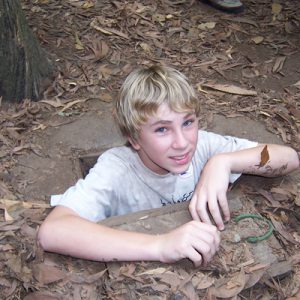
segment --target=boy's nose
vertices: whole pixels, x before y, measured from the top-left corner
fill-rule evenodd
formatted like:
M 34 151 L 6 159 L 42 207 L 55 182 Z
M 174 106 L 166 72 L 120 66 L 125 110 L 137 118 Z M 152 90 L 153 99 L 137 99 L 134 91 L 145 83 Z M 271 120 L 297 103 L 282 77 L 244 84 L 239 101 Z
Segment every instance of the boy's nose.
M 173 147 L 176 148 L 185 148 L 187 146 L 188 142 L 187 137 L 186 139 L 184 132 L 183 134 L 182 130 L 178 130 L 175 134 L 174 140 L 173 143 Z

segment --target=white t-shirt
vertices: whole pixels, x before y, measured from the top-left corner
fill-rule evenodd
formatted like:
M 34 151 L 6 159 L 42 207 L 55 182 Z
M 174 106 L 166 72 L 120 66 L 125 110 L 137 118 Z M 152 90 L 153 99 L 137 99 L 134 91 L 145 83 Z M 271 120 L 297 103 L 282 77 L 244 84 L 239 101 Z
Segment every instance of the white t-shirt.
M 61 205 L 70 208 L 76 212 L 82 217 L 92 221 L 97 222 L 108 217 L 147 209 L 156 208 L 166 205 L 190 200 L 203 168 L 210 157 L 218 153 L 227 152 L 232 152 L 246 148 L 255 147 L 258 143 L 243 139 L 227 136 L 223 136 L 199 130 L 198 135 L 198 144 L 192 161 L 187 171 L 182 174 L 175 174 L 169 173 L 165 175 L 159 175 L 146 168 L 135 151 L 131 148 L 126 146 L 112 148 L 101 155 L 95 165 L 84 179 L 80 179 L 75 185 L 71 187 L 62 195 L 51 196 L 51 205 Z M 234 182 L 241 174 L 231 174 L 230 178 L 230 182 Z

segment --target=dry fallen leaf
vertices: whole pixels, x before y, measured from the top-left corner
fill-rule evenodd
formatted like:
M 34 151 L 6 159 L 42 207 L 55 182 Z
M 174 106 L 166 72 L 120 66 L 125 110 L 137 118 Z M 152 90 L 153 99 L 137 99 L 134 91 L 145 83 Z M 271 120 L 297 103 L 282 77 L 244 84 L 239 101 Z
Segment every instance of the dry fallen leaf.
M 152 53 L 151 46 L 150 48 L 149 44 L 142 42 L 139 44 L 142 49 L 149 55 L 153 54 Z
M 194 277 L 193 275 L 192 281 L 193 285 L 196 289 L 206 289 L 213 285 L 215 279 L 203 273 L 198 272 L 200 273 L 196 273 Z
M 252 90 L 248 90 L 237 86 L 232 85 L 220 84 L 206 84 L 201 86 L 220 91 L 227 93 L 234 94 L 242 95 L 253 96 L 257 95 L 257 92 Z
M 276 221 L 274 217 L 272 216 L 270 216 L 270 218 L 275 229 L 285 241 L 291 242 L 293 244 L 297 244 L 297 242 L 292 235 L 292 234 L 287 231 L 281 222 Z
M 98 62 L 99 61 L 106 57 L 109 51 L 109 48 L 106 42 L 104 41 L 95 40 L 92 42 L 92 46 L 90 46 L 91 49 L 94 53 L 95 58 Z
M 68 279 L 73 282 L 76 283 L 82 284 L 85 283 L 91 284 L 101 279 L 107 271 L 107 269 L 105 269 L 97 273 L 91 275 L 83 276 L 82 273 L 75 273 L 77 274 L 72 273 L 68 275 Z
M 86 99 L 81 99 L 75 100 L 71 102 L 70 102 L 65 105 L 64 106 L 60 111 L 61 112 L 63 112 L 71 107 L 76 104 L 81 103 L 87 102 L 86 101 L 90 98 L 84 98 Z
M 129 36 L 125 33 L 121 31 L 111 28 L 109 30 L 111 33 L 120 37 L 122 37 L 126 39 L 129 39 Z
M 299 290 L 295 296 L 286 298 L 286 300 L 300 300 L 300 292 Z
M 107 102 L 112 102 L 113 98 L 112 97 L 109 93 L 101 93 L 99 96 L 100 101 Z
M 251 273 L 259 270 L 263 270 L 261 269 L 265 270 L 270 267 L 270 263 L 260 263 L 253 266 L 244 268 L 246 273 Z
M 223 278 L 215 282 L 215 287 L 211 287 L 210 290 L 214 296 L 221 298 L 229 298 L 233 297 L 237 295 L 243 290 L 249 276 L 245 274 L 243 267 L 240 272 L 235 274 L 234 276 L 228 278 L 223 282 L 219 285 L 218 286 L 218 281 L 224 280 L 223 279 Z
M 96 30 L 101 32 L 107 35 L 113 35 L 113 34 L 124 38 L 127 39 L 129 39 L 129 36 L 125 33 L 115 29 L 111 28 L 104 28 L 96 24 L 97 22 L 97 20 L 95 18 L 90 24 L 90 26 Z
M 265 37 L 259 36 L 255 36 L 257 37 L 253 37 L 251 40 L 256 44 L 259 44 L 263 42 L 264 38 Z
M 48 292 L 37 291 L 32 293 L 31 293 L 25 296 L 26 297 L 22 300 L 42 300 L 40 299 L 47 300 L 59 300 L 61 299 L 60 296 L 56 295 L 58 296 L 52 295 L 52 294 Z
M 278 3 L 272 3 L 272 14 L 277 15 L 282 11 L 282 5 Z
M 279 201 L 275 200 L 273 196 L 270 192 L 263 189 L 258 189 L 257 192 L 262 195 L 265 199 L 269 201 L 270 205 L 274 207 L 281 207 L 281 205 Z
M 26 201 L 13 200 L 9 199 L 1 199 L 0 197 L 0 206 L 1 204 L 3 205 L 8 209 L 9 209 L 13 206 L 21 206 L 25 208 L 50 208 L 50 205 L 45 203 L 34 202 Z
M 157 284 L 153 284 L 151 287 L 152 290 L 158 292 L 162 292 L 162 293 L 166 292 L 169 288 L 167 285 L 163 284 L 155 283 Z
M 153 14 L 152 16 L 152 20 L 153 22 L 157 22 L 161 24 L 162 26 L 163 24 L 166 20 L 166 16 L 161 14 L 155 13 L 157 14 Z
M 266 144 L 261 153 L 261 157 L 260 164 L 257 166 L 260 168 L 266 165 L 266 164 L 269 160 L 270 156 L 269 158 L 269 154 L 268 149 Z
M 91 27 L 92 27 L 98 31 L 102 32 L 103 33 L 108 35 L 112 35 L 112 31 L 111 33 L 110 31 L 103 28 L 95 24 L 91 23 Z
M 297 118 L 295 119 L 300 119 L 300 110 L 297 109 L 297 108 L 290 106 L 292 107 L 288 107 L 289 112 L 293 115 L 293 117 Z M 298 84 L 300 88 L 300 80 L 298 83 Z
M 226 17 L 222 17 L 222 19 L 228 20 L 232 22 L 235 22 L 248 24 L 254 26 L 258 28 L 259 27 L 256 21 L 246 18 L 240 17 L 233 16 L 235 17 L 230 17 L 224 16 Z
M 291 192 L 289 190 L 279 187 L 273 187 L 269 190 L 273 193 L 275 193 L 283 195 L 288 197 L 291 196 Z
M 300 206 L 300 194 L 297 194 L 296 198 L 295 196 L 295 204 L 298 206 Z
M 179 277 L 177 273 L 169 271 L 161 274 L 155 274 L 155 279 L 158 279 L 159 281 L 160 282 L 165 283 L 169 285 L 170 285 L 171 289 L 176 291 L 182 282 L 182 278 Z
M 48 265 L 42 263 L 40 264 L 36 264 L 32 266 L 33 275 L 37 281 L 42 284 L 47 284 L 55 282 L 65 278 L 67 275 L 66 273 L 56 267 Z
M 214 29 L 216 24 L 216 22 L 205 22 L 207 23 L 202 23 L 199 25 L 198 26 L 199 29 L 203 30 L 207 30 Z
M 292 235 L 294 237 L 295 241 L 297 241 L 300 245 L 300 236 L 297 232 L 293 232 Z
M 95 6 L 95 5 L 94 1 L 85 1 L 85 2 L 81 7 L 85 9 L 88 9 Z
M 187 299 L 198 299 L 198 296 L 195 289 L 193 285 L 190 281 L 189 281 L 185 283 L 184 286 L 179 287 L 179 291 L 186 296 Z
M 55 100 L 42 100 L 38 102 L 43 103 L 44 103 L 52 106 L 56 108 L 63 106 L 63 105 L 59 99 Z
M 5 221 L 13 221 L 14 219 L 8 212 L 6 208 L 4 210 L 4 217 Z
M 15 274 L 21 274 L 22 268 L 22 262 L 21 257 L 19 254 L 18 256 L 14 255 L 7 255 L 7 259 L 6 264 Z
M 83 50 L 84 48 L 83 44 L 82 43 L 79 38 L 78 33 L 75 33 L 75 48 L 78 50 Z
M 4 245 L 0 245 L 0 250 L 1 252 L 10 251 L 15 249 L 14 247 L 8 244 Z M 0 279 L 0 285 L 3 285 L 1 281 L 2 280 L 4 280 L 2 279 L 4 278 Z
M 106 80 L 110 78 L 111 74 L 113 74 L 113 70 L 110 68 L 105 64 L 103 65 L 101 65 L 98 69 L 99 76 L 100 74 L 102 78 Z
M 168 269 L 161 267 L 159 268 L 153 269 L 137 274 L 137 276 L 145 275 L 149 275 L 162 274 L 168 271 L 166 270 Z
M 300 89 L 300 80 L 298 81 L 294 84 L 292 85 L 295 86 Z
M 284 63 L 286 59 L 286 57 L 284 56 L 283 56 L 276 58 L 276 59 L 275 63 L 272 69 L 273 72 L 275 73 L 281 71 L 281 70 L 283 67 Z

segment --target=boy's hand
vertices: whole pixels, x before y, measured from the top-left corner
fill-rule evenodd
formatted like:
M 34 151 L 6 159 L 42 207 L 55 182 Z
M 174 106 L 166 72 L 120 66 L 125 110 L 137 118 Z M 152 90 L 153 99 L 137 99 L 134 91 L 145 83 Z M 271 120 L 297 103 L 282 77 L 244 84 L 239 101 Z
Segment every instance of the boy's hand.
M 207 163 L 203 170 L 199 181 L 197 185 L 190 203 L 189 208 L 192 218 L 195 220 L 201 221 L 207 224 L 212 224 L 208 211 L 209 211 L 213 219 L 219 230 L 224 230 L 223 216 L 225 221 L 230 220 L 230 213 L 226 195 L 228 187 L 230 173 L 231 173 L 229 165 L 226 161 L 226 156 L 218 155 L 211 158 Z
M 220 233 L 215 226 L 196 221 L 191 221 L 174 230 L 166 234 L 160 235 L 158 237 L 159 246 L 158 251 L 159 251 L 160 261 L 168 263 L 172 263 L 184 258 L 188 258 L 193 262 L 195 266 L 199 266 L 202 264 L 207 264 L 218 250 L 220 242 Z

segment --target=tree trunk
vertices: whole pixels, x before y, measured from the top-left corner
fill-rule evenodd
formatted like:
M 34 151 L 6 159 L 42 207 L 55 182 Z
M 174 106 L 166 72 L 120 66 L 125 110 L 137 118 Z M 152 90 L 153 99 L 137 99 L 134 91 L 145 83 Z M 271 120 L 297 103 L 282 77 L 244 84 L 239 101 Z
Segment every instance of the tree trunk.
M 48 77 L 52 74 L 53 70 L 50 62 L 41 48 L 36 38 L 35 38 L 27 24 L 26 19 L 20 4 L 19 0 L 0 0 L 0 97 L 2 96 L 4 101 L 19 102 L 26 98 L 33 100 L 38 100 L 42 92 Z

